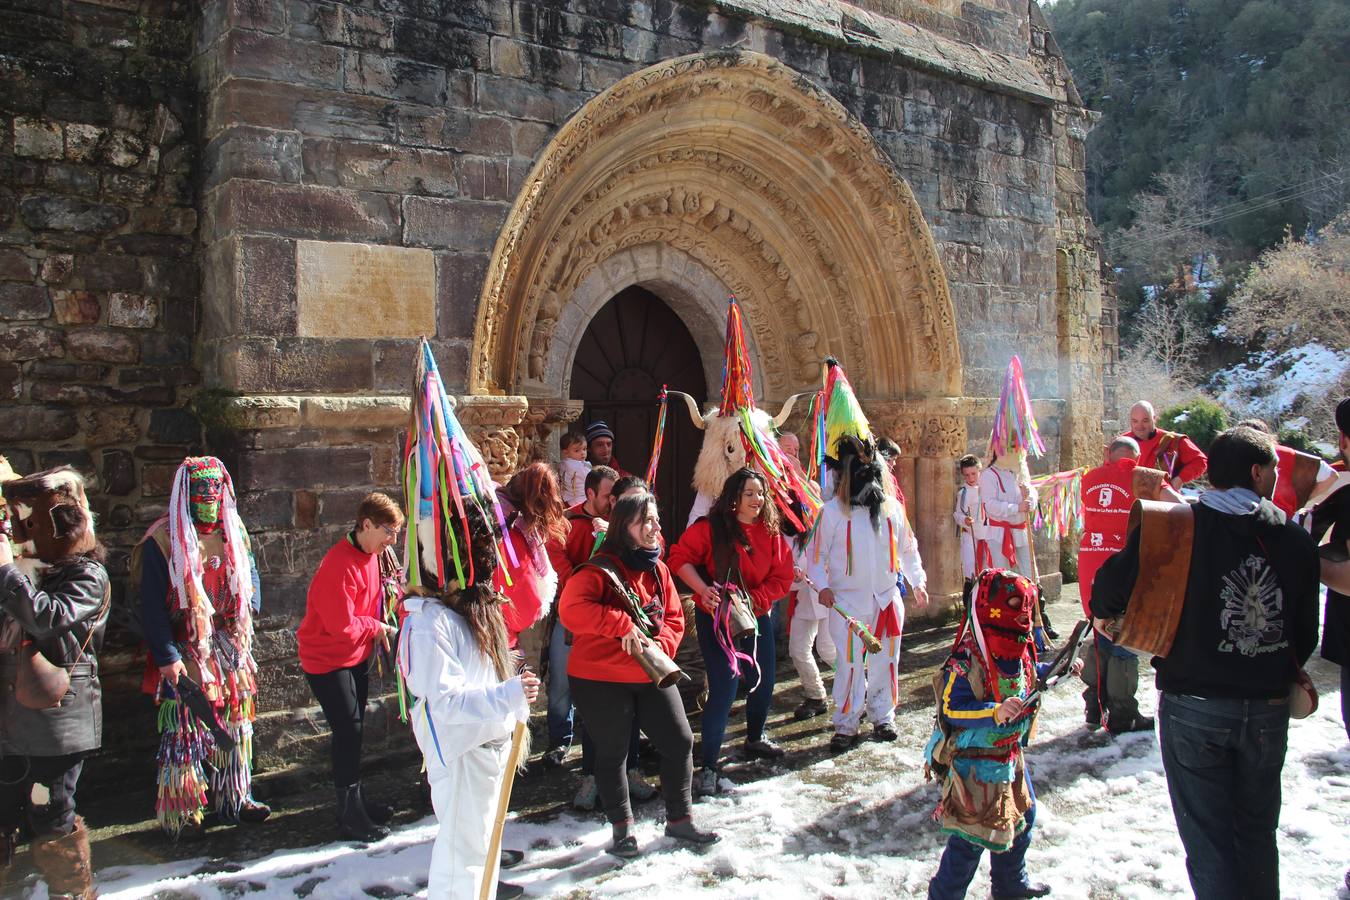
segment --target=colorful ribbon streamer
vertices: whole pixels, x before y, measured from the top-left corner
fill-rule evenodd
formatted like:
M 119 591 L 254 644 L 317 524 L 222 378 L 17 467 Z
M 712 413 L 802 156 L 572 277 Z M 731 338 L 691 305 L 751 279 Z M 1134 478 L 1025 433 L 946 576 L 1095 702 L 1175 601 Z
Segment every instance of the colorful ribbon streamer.
M 646 481 L 649 486 L 654 486 L 662 450 L 666 426 L 668 402 L 667 385 L 663 384 L 658 396 L 659 406 L 659 412 L 649 464 L 646 473 Z
M 1083 515 L 1081 492 L 1081 482 L 1087 467 L 1075 469 L 1033 478 L 1031 484 L 1037 490 L 1038 504 L 1032 527 L 1052 537 L 1062 540 L 1070 536 L 1073 531 L 1082 529 Z
M 1007 455 L 1017 451 L 1028 452 L 1038 458 L 1045 454 L 1045 446 L 1040 436 L 1019 357 L 1015 354 L 1010 361 L 1004 377 L 998 406 L 996 410 L 991 437 L 991 451 L 999 455 Z

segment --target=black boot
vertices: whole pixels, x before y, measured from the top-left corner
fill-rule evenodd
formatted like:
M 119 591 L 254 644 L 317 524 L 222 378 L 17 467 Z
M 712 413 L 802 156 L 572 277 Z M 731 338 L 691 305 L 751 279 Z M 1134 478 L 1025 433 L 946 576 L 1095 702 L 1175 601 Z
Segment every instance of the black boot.
M 356 784 L 337 789 L 339 820 L 339 832 L 345 838 L 363 842 L 371 842 L 389 836 L 389 829 L 373 822 L 366 811 L 360 783 Z
M 363 803 L 366 814 L 373 823 L 380 826 L 387 825 L 393 817 L 394 811 L 392 806 L 371 799 L 363 794 Z

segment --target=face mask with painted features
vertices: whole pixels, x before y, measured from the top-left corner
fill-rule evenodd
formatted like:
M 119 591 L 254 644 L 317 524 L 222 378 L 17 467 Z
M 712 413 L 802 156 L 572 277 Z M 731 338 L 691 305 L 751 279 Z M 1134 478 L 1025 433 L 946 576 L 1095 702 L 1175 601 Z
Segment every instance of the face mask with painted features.
M 986 570 L 981 576 L 974 606 L 974 614 L 992 656 L 998 659 L 1020 659 L 1032 635 L 1032 612 L 1036 597 L 1036 587 L 1029 579 L 1006 570 Z
M 189 471 L 189 497 L 193 520 L 205 531 L 215 530 L 220 525 L 220 506 L 224 491 L 224 469 L 219 460 L 213 457 L 189 458 L 185 463 Z

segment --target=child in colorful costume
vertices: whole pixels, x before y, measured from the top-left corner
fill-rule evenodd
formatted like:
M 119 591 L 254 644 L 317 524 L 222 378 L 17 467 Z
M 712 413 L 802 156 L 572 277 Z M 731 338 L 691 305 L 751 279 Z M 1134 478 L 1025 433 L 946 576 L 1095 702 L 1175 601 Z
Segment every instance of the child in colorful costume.
M 834 474 L 834 496 L 821 510 L 809 555 L 808 577 L 819 590 L 818 601 L 824 608 L 835 607 L 869 626 L 883 644 L 883 651 L 869 654 L 842 615 L 831 615 L 828 624 L 838 652 L 833 690 L 835 730 L 829 748 L 837 753 L 856 745 L 864 708 L 873 724 L 873 737 L 886 741 L 895 740 L 894 713 L 898 700 L 898 669 L 904 610 L 897 575 L 903 574 L 913 590 L 917 606 L 927 604 L 926 578 L 915 537 L 909 525 L 903 504 L 893 494 L 883 473 L 883 463 L 867 421 L 840 366 L 831 358 L 827 363 L 824 402 L 817 405 L 824 422 L 817 427 L 817 442 L 822 434 L 831 455 L 824 460 Z
M 175 839 L 186 830 L 195 837 L 202 830 L 209 781 L 215 811 L 223 822 L 259 823 L 268 817 L 271 810 L 251 797 L 252 733 L 255 705 L 257 668 L 252 656 L 253 618 L 260 608 L 259 582 L 248 535 L 238 514 L 232 481 L 223 464 L 215 457 L 187 457 L 174 477 L 168 513 L 151 526 L 132 554 L 132 580 L 139 592 L 142 622 L 150 657 L 142 689 L 156 697 L 161 741 L 158 756 L 156 815 L 162 828 Z M 206 727 L 179 699 L 175 687 L 183 674 L 197 683 L 235 742 L 232 750 L 218 748 Z
M 939 723 L 926 749 L 927 769 L 943 778 L 942 798 L 934 815 L 949 836 L 937 873 L 929 883 L 928 900 L 957 900 L 964 897 L 985 849 L 992 851 L 991 876 L 994 898 L 1024 898 L 1046 896 L 1050 888 L 1029 881 L 1024 863 L 1035 819 L 1035 794 L 1022 752 L 1033 726 L 1035 710 L 1025 704 L 1049 664 L 1038 663 L 1032 639 L 1032 613 L 1038 594 L 1033 581 L 1001 568 L 981 572 L 973 601 L 946 662 L 935 681 L 939 705 Z

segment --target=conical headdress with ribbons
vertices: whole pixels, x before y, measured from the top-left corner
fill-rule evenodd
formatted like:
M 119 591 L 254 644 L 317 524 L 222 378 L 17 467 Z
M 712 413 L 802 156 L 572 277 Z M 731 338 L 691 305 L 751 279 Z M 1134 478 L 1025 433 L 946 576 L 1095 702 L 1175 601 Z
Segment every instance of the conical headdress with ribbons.
M 992 430 L 990 448 L 995 455 L 1008 455 L 1018 451 L 1029 452 L 1039 459 L 1045 452 L 1045 446 L 1040 436 L 1019 357 L 1015 354 L 1011 359 L 1005 372 Z
M 467 535 L 466 504 L 473 504 L 505 534 L 505 521 L 487 465 L 458 420 L 443 385 L 429 344 L 424 338 L 416 365 L 411 407 L 411 422 L 403 453 L 403 474 L 408 516 L 405 564 L 409 585 L 421 586 L 424 569 L 438 581 L 429 588 L 445 588 L 452 565 L 461 586 L 490 577 L 490 573 L 474 573 L 469 548 L 461 547 L 455 533 Z M 498 556 L 516 562 L 510 541 L 498 542 Z M 452 516 L 462 523 L 459 529 L 446 527 Z M 418 559 L 426 551 L 435 554 L 432 560 Z
M 746 344 L 742 314 L 735 297 L 729 297 L 721 399 L 719 415 L 737 420 L 747 462 L 765 475 L 770 493 L 783 516 L 799 531 L 809 530 L 822 504 L 818 490 L 800 471 L 789 464 L 768 424 L 756 420 L 753 384 L 753 372 Z

